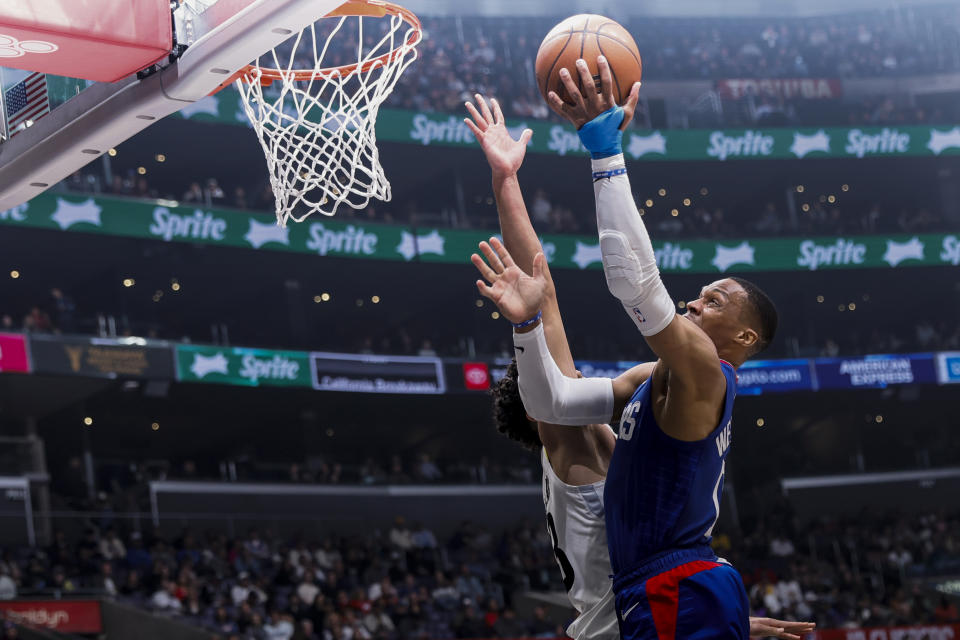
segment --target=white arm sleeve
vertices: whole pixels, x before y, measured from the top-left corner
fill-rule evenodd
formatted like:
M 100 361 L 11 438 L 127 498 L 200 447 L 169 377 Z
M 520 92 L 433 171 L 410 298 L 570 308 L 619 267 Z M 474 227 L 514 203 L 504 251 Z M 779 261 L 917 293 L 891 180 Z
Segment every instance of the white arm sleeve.
M 626 172 L 623 154 L 592 161 L 598 228 L 603 267 L 610 292 L 621 301 L 628 314 L 645 336 L 655 335 L 667 327 L 676 315 L 674 303 L 661 280 L 653 247 L 643 221 L 636 206 Z
M 514 333 L 514 342 L 518 366 L 518 384 L 521 398 L 528 415 L 538 421 L 563 425 L 582 426 L 610 421 L 614 404 L 613 384 L 611 378 L 570 378 L 563 375 L 550 353 L 545 338 L 542 324 L 532 331 L 522 334 Z

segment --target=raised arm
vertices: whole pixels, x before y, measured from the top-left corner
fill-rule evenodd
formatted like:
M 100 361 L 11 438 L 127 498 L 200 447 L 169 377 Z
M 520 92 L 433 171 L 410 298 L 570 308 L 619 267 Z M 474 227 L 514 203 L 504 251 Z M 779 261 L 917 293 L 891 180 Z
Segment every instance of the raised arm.
M 491 168 L 494 194 L 496 199 L 500 228 L 504 244 L 518 267 L 527 274 L 532 273 L 534 256 L 544 251 L 531 222 L 522 196 L 517 173 L 522 164 L 532 131 L 525 128 L 518 141 L 513 140 L 505 125 L 503 114 L 496 99 L 490 99 L 490 106 L 480 93 L 475 95 L 477 106 L 467 102 L 466 107 L 471 117 L 464 120 L 473 133 L 481 147 Z M 544 264 L 546 288 L 542 311 L 548 348 L 563 374 L 575 378 L 576 370 L 565 332 L 549 267 Z
M 636 367 L 614 380 L 607 378 L 576 378 L 564 376 L 551 355 L 540 319 L 542 306 L 546 298 L 547 283 L 544 275 L 545 259 L 541 252 L 534 257 L 532 275 L 525 274 L 514 262 L 503 244 L 492 237 L 490 243 L 480 243 L 486 262 L 475 253 L 471 259 L 488 284 L 478 279 L 477 284 L 480 293 L 494 302 L 502 314 L 515 325 L 514 339 L 517 355 L 520 394 L 528 414 L 536 420 L 547 423 L 577 426 L 595 423 L 616 422 L 637 386 L 651 374 L 653 363 Z
M 673 300 L 662 283 L 651 241 L 633 198 L 621 146 L 623 129 L 632 117 L 638 98 L 639 84 L 635 85 L 625 106 L 618 107 L 613 99 L 612 79 L 607 61 L 601 56 L 598 60 L 602 90 L 581 95 L 570 74 L 562 70 L 561 79 L 574 104 L 565 103 L 553 92 L 548 97 L 552 108 L 565 116 L 577 127 L 581 140 L 591 155 L 599 237 L 604 273 L 611 293 L 621 301 L 626 312 L 670 372 L 667 404 L 661 425 L 668 433 L 682 439 L 698 439 L 715 426 L 726 385 L 716 349 L 711 339 L 692 322 L 677 315 Z M 595 86 L 585 63 L 580 59 L 577 64 L 583 86 Z

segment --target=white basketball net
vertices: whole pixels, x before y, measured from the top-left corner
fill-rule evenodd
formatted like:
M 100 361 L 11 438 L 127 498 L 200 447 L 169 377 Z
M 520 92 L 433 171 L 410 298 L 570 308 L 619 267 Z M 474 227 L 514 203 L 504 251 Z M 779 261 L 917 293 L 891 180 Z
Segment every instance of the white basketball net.
M 331 216 L 342 203 L 360 210 L 374 197 L 389 202 L 392 190 L 379 161 L 375 129 L 378 108 L 394 88 L 403 71 L 416 59 L 420 33 L 398 16 L 390 15 L 370 18 L 379 28 L 367 28 L 368 42 L 364 43 L 364 17 L 354 16 L 326 19 L 311 25 L 255 62 L 250 73 L 236 81 L 244 106 L 265 153 L 275 200 L 278 223 L 284 227 L 289 219 L 299 222 L 316 212 Z M 281 78 L 268 87 L 261 86 L 260 77 L 269 71 L 268 66 L 280 71 Z M 355 63 L 357 68 L 345 74 L 323 69 L 332 66 L 340 67 Z M 358 24 L 356 41 L 350 38 L 351 28 L 343 29 L 349 22 Z M 309 71 L 309 78 L 294 75 L 296 69 Z M 383 61 L 375 59 L 395 51 Z

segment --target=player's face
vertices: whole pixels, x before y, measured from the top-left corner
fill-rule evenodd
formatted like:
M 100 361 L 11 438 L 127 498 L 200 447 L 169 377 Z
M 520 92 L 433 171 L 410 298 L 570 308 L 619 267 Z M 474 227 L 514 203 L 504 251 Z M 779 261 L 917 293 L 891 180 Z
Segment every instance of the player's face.
M 742 310 L 748 299 L 746 291 L 735 280 L 724 279 L 713 282 L 702 289 L 698 298 L 687 303 L 685 317 L 701 328 L 713 341 L 717 349 L 721 351 L 735 341 L 737 337 L 745 328 L 742 318 Z

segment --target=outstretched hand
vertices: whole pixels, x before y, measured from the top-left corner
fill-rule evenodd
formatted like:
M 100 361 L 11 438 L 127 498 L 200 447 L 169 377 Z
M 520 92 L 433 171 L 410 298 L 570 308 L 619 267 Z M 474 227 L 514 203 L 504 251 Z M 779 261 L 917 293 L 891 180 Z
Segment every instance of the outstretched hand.
M 479 109 L 470 102 L 464 103 L 471 117 L 463 120 L 473 133 L 485 154 L 495 179 L 507 177 L 516 173 L 522 164 L 528 144 L 532 136 L 532 130 L 526 129 L 522 132 L 519 140 L 515 142 L 507 129 L 501 109 L 496 99 L 490 99 L 492 111 L 483 96 L 476 94 L 475 98 Z
M 476 252 L 470 256 L 472 262 L 489 285 L 482 280 L 476 282 L 479 292 L 496 304 L 501 314 L 513 323 L 520 323 L 532 319 L 540 310 L 545 297 L 548 283 L 544 273 L 545 269 L 545 259 L 543 253 L 537 253 L 533 261 L 533 276 L 525 274 L 517 265 L 498 238 L 491 238 L 489 243 L 479 242 L 480 250 L 486 258 L 486 263 Z
M 795 622 L 766 618 L 750 617 L 750 638 L 762 638 L 773 637 L 782 640 L 801 640 L 803 636 L 814 631 L 816 626 L 813 622 Z
M 559 70 L 560 78 L 572 104 L 561 99 L 556 92 L 550 91 L 547 96 L 547 101 L 551 109 L 571 122 L 578 130 L 585 124 L 616 105 L 616 99 L 613 92 L 613 80 L 608 61 L 604 56 L 599 56 L 597 62 L 599 71 L 601 88 L 599 92 L 593 90 L 596 84 L 585 60 L 581 59 L 576 60 L 577 72 L 580 77 L 580 83 L 588 95 L 581 94 L 576 82 L 566 68 Z M 633 117 L 638 102 L 640 83 L 636 82 L 632 87 L 628 98 L 623 107 L 624 115 L 619 129 L 624 130 Z

